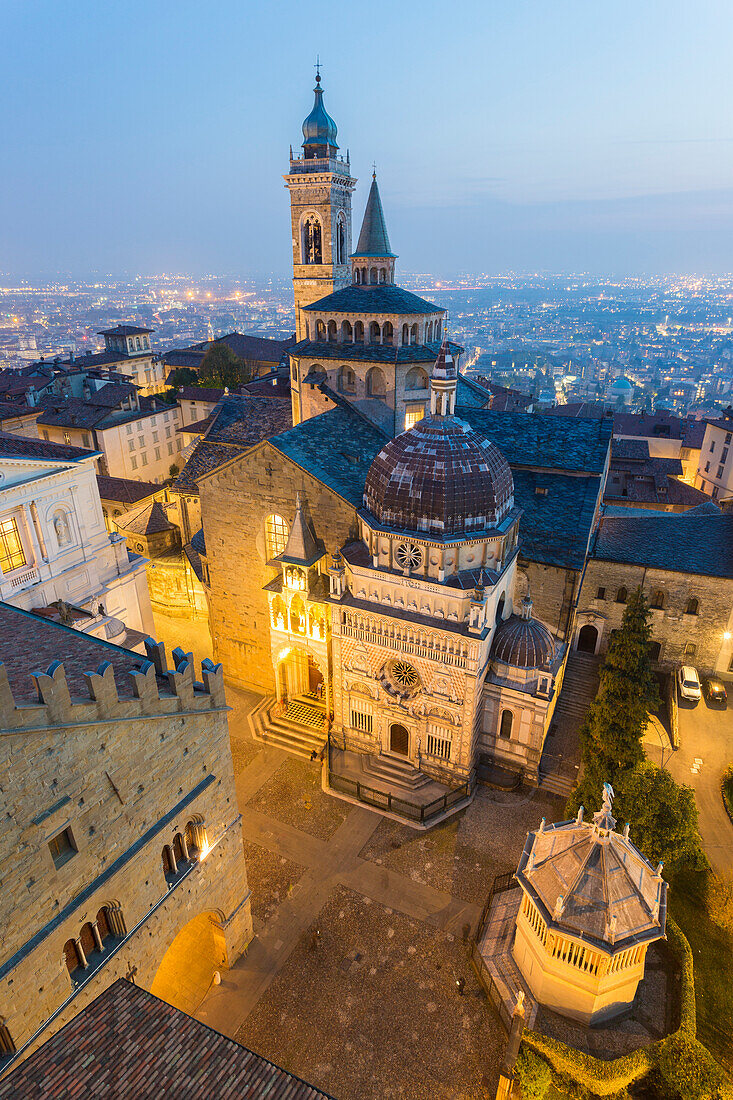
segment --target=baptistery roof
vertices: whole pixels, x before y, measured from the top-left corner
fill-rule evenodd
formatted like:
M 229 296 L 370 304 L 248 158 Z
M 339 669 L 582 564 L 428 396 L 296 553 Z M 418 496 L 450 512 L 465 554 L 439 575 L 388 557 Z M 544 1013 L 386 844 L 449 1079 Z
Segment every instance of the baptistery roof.
M 497 526 L 513 509 L 513 478 L 508 464 L 497 447 L 454 416 L 427 416 L 409 430 L 387 443 L 373 461 L 365 481 L 364 506 L 380 525 L 397 530 L 425 534 L 432 538 L 443 539 L 467 537 Z
M 550 668 L 554 660 L 556 649 L 555 641 L 551 632 L 546 626 L 531 617 L 532 602 L 528 596 L 524 598 L 521 617 L 513 614 L 498 625 L 492 642 L 491 655 L 492 659 L 517 668 L 530 669 Z

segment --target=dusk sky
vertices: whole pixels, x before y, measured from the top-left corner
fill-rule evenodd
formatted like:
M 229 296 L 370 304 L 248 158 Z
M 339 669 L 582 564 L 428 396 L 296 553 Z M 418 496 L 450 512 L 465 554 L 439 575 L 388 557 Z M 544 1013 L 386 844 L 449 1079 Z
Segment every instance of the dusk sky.
M 452 0 L 373 0 L 364 4 L 294 0 L 120 0 L 115 4 L 72 0 L 0 0 L 0 35 L 3 41 L 0 200 L 0 271 L 26 277 L 56 273 L 191 271 L 238 275 L 287 274 L 290 263 L 288 200 L 281 177 L 288 167 L 288 145 L 300 146 L 302 120 L 312 106 L 315 56 L 320 53 L 326 107 L 338 123 L 340 149 L 350 148 L 353 173 L 360 179 L 354 199 L 357 232 L 375 159 L 392 243 L 401 270 L 449 276 L 461 272 L 591 271 L 600 273 L 721 272 L 733 270 L 733 76 L 730 62 L 733 16 L 731 0 L 617 0 L 603 5 L 587 0 Z

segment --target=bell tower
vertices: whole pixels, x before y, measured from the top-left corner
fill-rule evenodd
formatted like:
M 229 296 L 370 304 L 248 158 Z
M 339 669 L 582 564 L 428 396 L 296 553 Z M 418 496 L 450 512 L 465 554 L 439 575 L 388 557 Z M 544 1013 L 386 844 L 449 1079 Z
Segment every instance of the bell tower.
M 351 250 L 351 196 L 357 181 L 351 177 L 348 153 L 346 159 L 338 155 L 336 124 L 324 108 L 320 72 L 317 71 L 313 109 L 303 123 L 302 155 L 294 157 L 292 147 L 290 153 L 290 172 L 283 177 L 290 194 L 293 256 L 293 277 L 296 317 L 296 332 L 298 341 L 314 337 L 308 331 L 302 308 L 351 283 L 349 257 Z

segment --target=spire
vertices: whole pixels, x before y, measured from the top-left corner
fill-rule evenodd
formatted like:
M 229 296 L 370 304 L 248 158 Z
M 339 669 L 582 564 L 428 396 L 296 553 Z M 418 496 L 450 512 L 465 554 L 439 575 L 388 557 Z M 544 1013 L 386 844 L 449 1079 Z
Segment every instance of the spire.
M 457 384 L 457 375 L 456 366 L 447 340 L 444 339 L 434 366 L 430 384 L 431 406 L 431 416 L 454 416 L 455 408 Z
M 312 520 L 309 512 L 307 500 L 305 493 L 298 490 L 296 497 L 296 510 L 291 531 L 284 550 L 276 559 L 283 562 L 304 565 L 311 565 L 323 555 L 323 547 L 317 538 Z
M 337 129 L 335 121 L 328 115 L 323 104 L 323 91 L 321 87 L 320 69 L 317 67 L 316 81 L 314 89 L 314 107 L 303 123 L 302 129 L 304 138 L 303 147 L 307 155 L 321 157 L 335 156 L 338 146 L 336 141 Z
M 393 257 L 396 255 L 391 251 L 382 204 L 376 179 L 376 170 L 374 170 L 362 226 L 354 256 L 359 257 Z

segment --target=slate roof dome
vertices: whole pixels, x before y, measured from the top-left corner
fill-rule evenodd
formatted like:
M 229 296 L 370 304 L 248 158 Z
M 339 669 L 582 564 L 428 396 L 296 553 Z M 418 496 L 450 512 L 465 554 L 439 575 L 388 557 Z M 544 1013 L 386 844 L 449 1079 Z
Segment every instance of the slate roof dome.
M 532 601 L 526 596 L 523 602 L 521 615 L 512 615 L 497 626 L 491 648 L 491 658 L 513 667 L 525 669 L 549 669 L 555 657 L 556 645 L 552 634 L 546 626 L 531 617 Z
M 385 527 L 441 539 L 464 538 L 498 525 L 514 508 L 513 479 L 509 465 L 497 447 L 456 417 L 430 415 L 385 445 L 372 462 L 365 481 L 364 505 L 379 524 Z
M 316 85 L 314 89 L 315 99 L 313 108 L 302 124 L 302 129 L 304 138 L 303 147 L 328 145 L 335 149 L 339 149 L 336 142 L 337 130 L 336 123 L 326 111 L 323 105 L 323 91 L 320 85 L 321 79 L 319 72 L 316 77 Z

